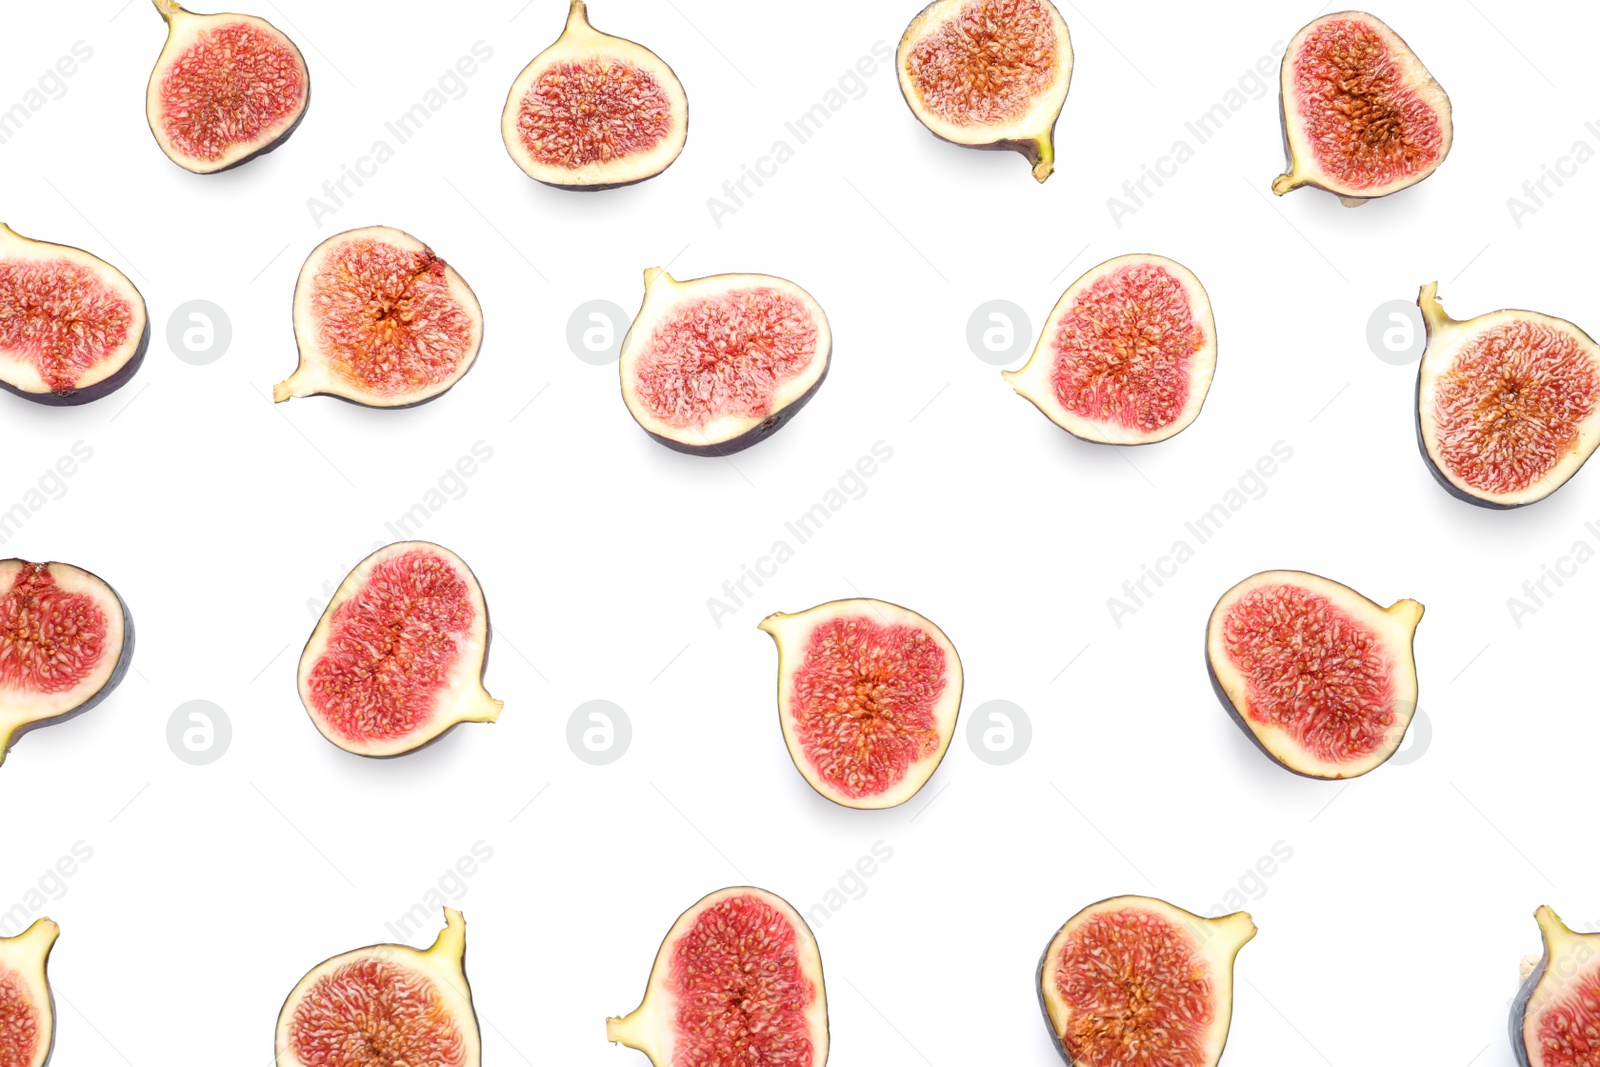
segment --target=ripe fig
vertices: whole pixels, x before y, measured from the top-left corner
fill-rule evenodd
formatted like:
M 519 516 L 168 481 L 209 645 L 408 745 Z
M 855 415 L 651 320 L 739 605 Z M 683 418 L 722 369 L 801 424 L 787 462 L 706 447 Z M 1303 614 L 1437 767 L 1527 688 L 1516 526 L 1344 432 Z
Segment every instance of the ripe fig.
M 910 22 L 897 49 L 899 86 L 913 114 L 938 138 L 965 147 L 1020 152 L 1030 161 L 1034 177 L 1043 183 L 1054 169 L 1053 132 L 1067 96 L 1072 73 L 1073 53 L 1068 27 L 1050 0 L 934 0 Z
M 796 910 L 776 894 L 752 887 L 733 887 L 707 895 L 676 920 L 658 951 L 642 1003 L 629 1016 L 607 1019 L 607 1039 L 644 1052 L 656 1067 L 822 1067 L 827 1061 L 829 1038 L 825 987 L 819 950 L 811 931 Z
M 1600 346 L 1571 322 L 1528 311 L 1501 310 L 1461 322 L 1448 318 L 1438 300 L 1436 282 L 1423 287 L 1418 299 L 1427 331 L 1427 346 L 1419 368 L 1417 395 L 1418 443 L 1431 473 L 1451 495 L 1478 506 L 1505 509 L 1527 505 L 1552 494 L 1576 474 L 1600 444 Z
M 1600 1055 L 1600 934 L 1574 932 L 1547 906 L 1540 906 L 1534 914 L 1542 935 L 1542 956 L 1524 959 L 1521 973 L 1523 981 L 1510 1010 L 1510 1040 L 1519 1067 L 1589 1067 Z
M 173 162 L 192 173 L 205 174 L 228 170 L 280 146 L 302 122 L 310 100 L 310 74 L 299 48 L 272 24 L 256 16 L 237 14 L 196 14 L 183 9 L 176 0 L 152 0 L 168 26 L 168 38 L 151 75 L 147 92 L 147 120 L 158 144 Z
M 340 233 L 317 245 L 303 266 L 295 290 L 294 323 L 300 361 L 293 375 L 273 388 L 275 402 L 306 396 L 327 395 L 369 407 L 398 408 L 420 404 L 446 393 L 472 368 L 483 340 L 483 313 L 476 296 L 459 274 L 427 246 L 410 234 L 389 227 L 373 226 Z
M 1366 774 L 1390 758 L 1400 747 L 1417 705 L 1418 685 L 1412 643 L 1425 607 L 1412 599 L 1401 600 L 1386 609 L 1341 584 L 1313 574 L 1282 570 L 1259 573 L 1241 582 L 1222 596 L 1211 614 L 1207 631 L 1207 657 L 1214 689 L 1239 726 L 1266 755 L 1290 771 L 1311 778 L 1344 779 Z
M 545 184 L 570 189 L 599 190 L 632 184 L 657 176 L 675 161 L 686 143 L 689 105 L 682 85 L 672 69 L 653 52 L 636 43 L 597 31 L 589 24 L 585 0 L 573 0 L 564 33 L 525 68 L 512 85 L 502 116 L 502 138 L 513 160 L 529 176 Z
M 149 345 L 150 327 L 143 297 L 126 275 L 108 263 L 80 249 L 26 238 L 0 223 L 0 387 L 29 400 L 49 405 L 76 405 L 97 399 L 125 385 L 139 368 Z
M 1210 302 L 1198 279 L 1184 266 L 1158 255 L 1135 254 L 1116 257 L 1091 269 L 1068 288 L 1047 319 L 1034 352 L 1022 369 L 1001 372 L 1018 392 L 1061 428 L 1086 441 L 1114 444 L 1146 444 L 1168 439 L 1189 426 L 1199 416 L 1216 370 L 1216 332 Z
M 828 602 L 797 614 L 772 614 L 758 625 L 775 640 L 779 656 L 778 705 L 784 738 L 795 765 L 814 790 L 835 803 L 858 809 L 889 808 L 906 802 L 928 781 L 942 760 L 955 732 L 963 687 L 962 668 L 956 650 L 942 631 L 923 616 L 897 605 L 867 598 Z
M 1037 985 L 1042 1009 L 1058 1053 L 1072 1067 L 1213 1067 L 1222 1055 L 1231 1023 L 1234 961 L 1240 949 L 1258 933 L 1249 915 L 1243 912 L 1207 919 L 1153 897 L 1119 896 L 1090 905 L 1067 921 L 1047 947 L 1039 964 Z
M 62 562 L 37 564 L 13 559 L 0 562 L 0 763 L 17 739 L 33 729 L 62 722 L 95 707 L 118 686 L 129 668 L 134 644 L 134 623 L 119 595 L 97 575 Z
M 59 933 L 58 925 L 47 918 L 40 918 L 16 938 L 0 938 L 0 1064 L 4 1067 L 46 1067 L 53 1051 L 55 1014 L 52 994 L 47 976 L 47 960 Z
M 490 636 L 487 606 L 475 576 L 457 555 L 433 543 L 415 541 L 392 544 L 368 556 L 342 581 L 304 648 L 298 671 L 299 696 L 315 725 L 329 741 L 356 756 L 389 757 L 406 754 L 433 742 L 462 722 L 496 722 L 503 705 L 483 688 Z
M 480 1067 L 481 1057 L 480 1033 L 464 968 L 465 925 L 461 912 L 445 907 L 446 927 L 431 947 L 420 951 L 407 946 L 386 944 L 357 949 L 326 960 L 308 972 L 292 990 L 280 1012 L 276 1032 L 276 1067 Z
M 1407 44 L 1382 21 L 1365 12 L 1347 11 L 1318 17 L 1298 32 L 1288 45 L 1281 67 L 1281 115 L 1289 170 L 1275 179 L 1271 187 L 1277 196 L 1306 185 L 1328 190 L 1350 208 L 1409 187 L 1431 175 L 1446 158 L 1454 136 L 1449 98 Z
M 660 267 L 645 271 L 645 301 L 621 345 L 620 370 L 623 399 L 631 415 L 651 437 L 677 451 L 697 455 L 731 455 L 771 436 L 812 398 L 828 372 L 832 346 L 828 319 L 811 295 L 790 281 L 766 275 L 727 274 L 680 282 Z

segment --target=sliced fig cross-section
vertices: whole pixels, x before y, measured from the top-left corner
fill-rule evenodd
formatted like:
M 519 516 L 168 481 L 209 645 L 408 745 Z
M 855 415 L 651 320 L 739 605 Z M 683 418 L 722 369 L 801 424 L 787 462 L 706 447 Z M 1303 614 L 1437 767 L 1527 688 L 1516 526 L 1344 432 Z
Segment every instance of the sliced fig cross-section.
M 147 94 L 147 119 L 159 145 L 172 161 L 190 172 L 205 174 L 231 169 L 279 146 L 293 133 L 305 115 L 310 99 L 310 74 L 300 50 L 286 35 L 261 17 L 239 14 L 198 14 L 187 11 L 175 0 L 152 0 L 168 26 L 168 38 L 150 78 Z
M 131 661 L 134 642 L 134 624 L 118 594 L 96 574 L 62 563 L 37 564 L 13 559 L 0 562 L 0 762 L 12 743 L 32 729 L 65 721 L 98 705 L 121 683 Z
M 1046 948 L 1038 969 L 1038 989 L 1043 1013 L 1058 1052 L 1071 1067 L 1213 1067 L 1221 1057 L 1231 1024 L 1233 968 L 1238 951 L 1258 932 L 1249 915 L 1242 911 L 1218 918 L 1203 918 L 1159 899 L 1123 895 L 1088 906 L 1066 922 Z
M 607 1039 L 644 1052 L 656 1067 L 823 1067 L 828 1057 L 829 1037 L 825 987 L 819 951 L 813 935 L 797 911 L 774 893 L 751 887 L 733 887 L 709 894 L 680 916 L 669 931 L 657 955 L 641 1005 L 628 1016 L 607 1020 Z
M 1436 282 L 1424 286 L 1418 300 L 1429 337 L 1418 377 L 1417 410 L 1418 442 L 1431 473 L 1455 497 L 1483 507 L 1504 509 L 1527 505 L 1552 494 L 1576 474 L 1600 445 L 1600 346 L 1573 323 L 1531 311 L 1501 310 L 1461 322 L 1448 317 L 1438 301 Z
M 964 147 L 1018 151 L 1031 162 L 1035 179 L 1043 183 L 1054 170 L 1053 132 L 1068 93 L 1074 56 L 1067 26 L 1051 0 L 933 0 L 908 26 L 897 49 L 899 87 L 914 115 L 938 138 Z
M 139 368 L 148 346 L 150 329 L 144 298 L 126 275 L 112 265 L 78 248 L 29 239 L 0 223 L 0 387 L 32 401 L 50 405 L 82 404 L 101 397 L 123 386 Z
M 832 343 L 828 319 L 808 292 L 788 280 L 765 275 L 731 274 L 679 282 L 660 267 L 645 271 L 645 300 L 620 349 L 621 394 L 630 413 L 649 435 L 676 451 L 698 455 L 729 455 L 771 436 L 812 398 L 828 372 Z
M 1541 906 L 1533 913 L 1541 931 L 1542 955 L 1523 960 L 1522 984 L 1510 1010 L 1510 1040 L 1519 1067 L 1589 1067 L 1600 1059 L 1600 934 L 1574 932 L 1547 906 Z
M 461 558 L 434 543 L 412 541 L 388 545 L 363 560 L 340 584 L 303 651 L 298 672 L 300 698 L 318 729 L 336 746 L 361 756 L 386 757 L 406 754 L 434 741 L 462 722 L 496 722 L 503 706 L 482 687 L 490 637 L 487 606 L 477 580 Z
M 483 340 L 483 313 L 475 294 L 456 271 L 417 238 L 391 227 L 373 226 L 334 235 L 315 248 L 302 268 L 294 295 L 294 322 L 300 362 L 293 376 L 273 388 L 275 402 L 295 397 L 327 395 L 370 407 L 395 408 L 413 406 L 435 398 L 452 388 L 474 365 Z
M 1216 362 L 1216 331 L 1209 298 L 1197 278 L 1184 266 L 1158 255 L 1136 254 L 1117 257 L 1091 269 L 1068 288 L 1049 315 L 1030 361 L 1018 370 L 1001 372 L 1014 388 L 1056 424 L 1079 438 L 1098 443 L 1145 444 L 1168 439 L 1189 426 L 1199 415 L 1214 377 Z
M 55 1017 L 53 999 L 47 976 L 47 960 L 59 933 L 58 925 L 47 918 L 40 918 L 17 937 L 0 938 L 0 1064 L 4 1067 L 46 1067 L 53 1050 Z
M 1213 685 L 1222 703 L 1253 742 L 1275 762 L 1302 776 L 1326 779 L 1353 778 L 1375 769 L 1398 751 L 1417 706 L 1418 684 L 1412 643 L 1424 605 L 1406 598 L 1385 609 L 1338 582 L 1305 572 L 1280 570 L 1260 573 L 1242 581 L 1222 596 L 1211 614 L 1207 632 L 1207 657 Z
M 771 614 L 759 626 L 775 640 L 779 654 L 778 703 L 784 739 L 797 768 L 817 793 L 841 805 L 861 809 L 887 808 L 906 802 L 929 780 L 944 756 L 956 729 L 963 684 L 961 663 L 953 645 L 937 626 L 916 612 L 880 600 L 854 599 L 829 602 L 797 614 Z
M 597 31 L 589 24 L 585 0 L 572 0 L 568 21 L 560 38 L 531 62 L 513 83 L 503 112 L 502 135 L 509 154 L 524 172 L 542 183 L 565 188 L 596 190 L 636 183 L 657 176 L 675 161 L 686 143 L 689 105 L 682 85 L 672 69 L 653 52 L 637 43 Z
M 481 1059 L 480 1033 L 464 968 L 465 925 L 461 912 L 445 908 L 446 927 L 426 951 L 392 944 L 370 946 L 330 958 L 307 973 L 290 993 L 280 1013 L 276 1030 L 276 1067 L 479 1067 Z
M 1302 29 L 1289 44 L 1281 65 L 1281 112 L 1289 170 L 1271 184 L 1278 196 L 1306 184 L 1333 192 L 1349 207 L 1408 188 L 1432 174 L 1448 155 L 1453 137 L 1451 106 L 1448 96 L 1402 39 L 1380 20 L 1365 12 L 1347 11 L 1319 17 Z

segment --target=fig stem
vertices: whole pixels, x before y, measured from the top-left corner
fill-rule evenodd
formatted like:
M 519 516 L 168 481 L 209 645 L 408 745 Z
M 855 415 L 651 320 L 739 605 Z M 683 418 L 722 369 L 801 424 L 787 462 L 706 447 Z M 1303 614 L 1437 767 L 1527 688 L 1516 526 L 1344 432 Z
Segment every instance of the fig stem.
M 1398 601 L 1386 609 L 1386 613 L 1393 615 L 1406 621 L 1414 630 L 1423 616 L 1425 609 L 1424 605 L 1413 599 L 1406 598 Z
M 572 0 L 568 18 L 566 26 L 569 31 L 577 26 L 592 28 L 587 16 L 587 9 L 585 0 Z
M 1296 175 L 1291 171 L 1275 177 L 1271 187 L 1275 195 L 1281 196 L 1298 187 L 1300 182 Z
M 643 1009 L 643 1005 L 625 1017 L 611 1017 L 607 1019 L 607 1040 L 630 1048 L 643 1049 L 635 1032 L 638 1018 Z
M 39 918 L 14 940 L 18 943 L 30 946 L 42 956 L 54 943 L 59 936 L 59 926 L 48 918 Z
M 173 15 L 184 10 L 177 0 L 153 0 L 154 5 L 165 21 L 170 22 Z
M 441 931 L 433 945 L 427 951 L 428 955 L 439 954 L 455 960 L 463 959 L 465 952 L 465 923 L 462 914 L 453 908 L 445 908 L 446 928 Z
M 1035 160 L 1032 172 L 1036 180 L 1042 183 L 1053 173 L 1055 156 L 1052 139 L 1047 136 L 1039 139 L 1035 142 L 1036 148 L 1034 154 Z
M 1418 302 L 1428 334 L 1432 334 L 1456 321 L 1447 315 L 1437 297 L 1437 282 L 1429 282 L 1420 289 Z

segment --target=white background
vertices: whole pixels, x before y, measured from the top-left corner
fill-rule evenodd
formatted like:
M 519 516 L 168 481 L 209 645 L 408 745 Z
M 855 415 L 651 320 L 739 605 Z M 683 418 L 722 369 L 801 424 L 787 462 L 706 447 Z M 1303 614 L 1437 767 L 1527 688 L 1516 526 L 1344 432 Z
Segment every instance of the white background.
M 120 589 L 138 622 L 134 674 L 89 716 L 27 736 L 0 770 L 0 910 L 20 901 L 78 840 L 94 852 L 44 908 L 64 929 L 52 962 L 64 1065 L 267 1065 L 281 997 L 318 960 L 376 940 L 480 840 L 494 855 L 465 885 L 470 972 L 492 1064 L 643 1064 L 603 1039 L 604 1017 L 634 1008 L 661 934 L 702 893 L 748 879 L 811 911 L 878 840 L 894 855 L 817 933 L 828 974 L 835 1065 L 1056 1062 L 1032 989 L 1037 956 L 1063 919 L 1099 897 L 1148 892 L 1208 912 L 1244 881 L 1261 934 L 1240 955 L 1232 1065 L 1509 1064 L 1504 1014 L 1542 902 L 1584 927 L 1600 919 L 1592 836 L 1594 564 L 1516 627 L 1505 602 L 1600 520 L 1600 472 L 1527 510 L 1493 514 L 1449 499 L 1417 456 L 1411 413 L 1415 369 L 1380 362 L 1365 339 L 1372 310 L 1434 279 L 1457 318 L 1512 305 L 1600 325 L 1591 252 L 1600 164 L 1587 164 L 1518 228 L 1505 201 L 1583 138 L 1598 84 L 1591 13 L 1569 4 L 1391 2 L 1381 10 L 1453 97 L 1457 144 L 1423 186 L 1352 212 L 1317 190 L 1269 195 L 1283 164 L 1275 92 L 1248 73 L 1316 12 L 1276 3 L 1062 5 L 1079 60 L 1058 134 L 1057 174 L 1038 187 L 1021 158 L 937 143 L 909 114 L 887 67 L 720 228 L 705 205 L 880 40 L 894 46 L 914 4 L 602 0 L 593 21 L 658 50 L 687 85 L 693 116 L 686 153 L 660 179 L 584 196 L 536 186 L 507 159 L 497 132 L 506 87 L 564 22 L 560 0 L 361 4 L 263 0 L 260 8 L 307 52 L 315 94 L 305 125 L 280 151 L 223 176 L 193 177 L 169 163 L 144 126 L 144 87 L 165 31 L 147 0 L 6 5 L 0 108 L 11 106 L 79 39 L 94 55 L 0 152 L 0 217 L 24 234 L 84 246 L 125 269 L 146 295 L 155 332 L 144 368 L 125 390 L 82 409 L 52 410 L 0 395 L 2 509 L 81 439 L 94 457 L 0 550 L 88 566 Z M 1324 572 L 1385 603 L 1410 595 L 1428 606 L 1416 643 L 1430 745 L 1349 785 L 1302 780 L 1267 762 L 1228 719 L 1207 685 L 1201 635 L 1212 602 L 1241 576 L 1275 565 Z M 967 667 L 966 715 L 988 699 L 1014 700 L 1032 717 L 1033 747 L 1010 767 L 981 763 L 962 732 L 930 786 L 901 810 L 853 813 L 813 795 L 784 753 L 773 703 L 775 656 L 759 618 L 859 592 L 913 606 L 948 631 Z M 401 761 L 364 762 L 323 741 L 295 697 L 294 666 L 322 595 L 479 440 L 494 456 L 419 532 L 461 553 L 481 578 L 498 632 L 486 682 L 505 714 Z M 643 268 L 670 261 L 680 277 L 749 269 L 795 278 L 828 309 L 837 342 L 830 380 L 788 429 L 730 462 L 677 456 L 641 434 L 619 400 L 614 368 L 583 364 L 566 345 L 567 317 L 592 298 L 637 308 Z M 1131 452 L 1079 444 L 1044 420 L 967 348 L 966 319 L 986 299 L 1014 300 L 1038 325 L 1065 285 L 1094 263 L 1126 251 L 1161 252 L 1191 267 L 1211 292 L 1220 336 L 1219 373 L 1203 416 L 1176 440 Z M 488 337 L 477 368 L 447 397 L 417 410 L 376 413 L 325 399 L 267 401 L 295 364 L 289 298 L 303 256 L 336 230 L 380 222 L 410 230 L 459 268 L 485 304 Z M 1105 602 L 1281 439 L 1294 456 L 1146 607 L 1114 627 Z M 894 455 L 827 527 L 719 629 L 705 606 L 880 439 Z M 415 139 L 319 228 L 306 204 L 481 39 L 495 54 Z M 1245 77 L 1243 104 L 1120 229 L 1105 204 Z M 633 747 L 609 767 L 581 763 L 565 742 L 572 709 L 596 697 L 616 701 L 632 718 Z M 212 766 L 187 766 L 167 749 L 167 718 L 190 699 L 214 700 L 233 721 L 232 748 Z M 232 320 L 233 347 L 209 367 L 180 362 L 164 340 L 169 315 L 193 298 L 216 302 Z M 1294 856 L 1259 883 L 1249 872 L 1280 841 Z

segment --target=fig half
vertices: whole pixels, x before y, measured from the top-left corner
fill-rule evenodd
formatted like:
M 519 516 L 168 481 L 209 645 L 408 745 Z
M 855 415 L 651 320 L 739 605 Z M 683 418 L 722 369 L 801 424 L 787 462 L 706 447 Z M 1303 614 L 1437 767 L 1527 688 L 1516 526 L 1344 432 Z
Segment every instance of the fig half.
M 963 686 L 962 667 L 954 646 L 939 628 L 918 613 L 880 600 L 853 599 L 826 603 L 797 614 L 774 613 L 758 625 L 775 640 L 779 656 L 778 703 L 784 739 L 795 765 L 814 790 L 838 804 L 859 809 L 882 809 L 905 803 L 925 785 L 942 760 L 956 729 Z
M 1069 90 L 1074 55 L 1067 26 L 1051 0 L 935 0 L 910 22 L 897 49 L 899 87 L 913 114 L 939 139 L 970 148 L 1017 151 L 1029 159 L 1034 177 L 1043 183 L 1054 170 L 1053 132 Z
M 1211 614 L 1207 631 L 1207 658 L 1215 691 L 1236 722 L 1267 756 L 1298 775 L 1324 779 L 1352 778 L 1372 771 L 1398 751 L 1417 705 L 1418 685 L 1412 643 L 1424 606 L 1407 598 L 1385 609 L 1343 585 L 1310 573 L 1280 570 L 1255 574 L 1224 593 Z
M 1001 373 L 1014 388 L 1061 428 L 1086 441 L 1114 444 L 1147 444 L 1171 438 L 1198 418 L 1215 373 L 1217 348 L 1213 315 L 1206 291 L 1190 270 L 1169 259 L 1147 253 L 1120 256 L 1090 269 L 1066 290 L 1046 320 L 1034 353 L 1021 369 Z
M 1600 934 L 1573 932 L 1549 906 L 1541 906 L 1533 913 L 1541 932 L 1543 955 L 1523 960 L 1522 984 L 1510 1010 L 1510 1040 L 1519 1067 L 1589 1067 L 1600 1054 Z
M 40 918 L 16 938 L 0 938 L 0 1063 L 8 1067 L 45 1067 L 53 1052 L 55 1016 L 53 998 L 47 976 L 47 961 L 52 948 L 59 935 L 59 926 L 47 918 Z
M 18 738 L 36 728 L 63 722 L 96 706 L 120 684 L 131 662 L 135 629 L 124 603 L 112 587 L 89 571 L 61 563 L 34 563 L 13 559 L 0 562 L 0 763 Z
M 828 1057 L 829 1036 L 825 986 L 820 956 L 814 936 L 798 912 L 781 897 L 756 887 L 733 887 L 707 895 L 676 920 L 658 951 L 642 1003 L 629 1016 L 607 1019 L 607 1039 L 644 1052 L 656 1067 L 718 1067 L 735 1064 L 747 1067 L 823 1067 Z
M 368 556 L 342 581 L 304 648 L 298 672 L 300 698 L 319 731 L 336 746 L 360 756 L 391 757 L 409 753 L 434 741 L 462 722 L 496 722 L 502 707 L 482 686 L 490 638 L 487 604 L 475 577 L 460 557 L 436 544 L 414 541 L 392 544 Z
M 680 282 L 660 267 L 645 271 L 645 299 L 620 348 L 621 393 L 629 412 L 650 436 L 674 450 L 695 455 L 728 455 L 749 447 L 778 431 L 811 399 L 828 373 L 832 344 L 828 319 L 812 296 L 789 280 L 758 274 L 727 274 Z
M 1408 188 L 1431 175 L 1447 157 L 1454 136 L 1449 98 L 1407 44 L 1382 21 L 1364 12 L 1348 11 L 1319 17 L 1299 31 L 1290 42 L 1281 65 L 1281 113 L 1288 170 L 1271 184 L 1277 196 L 1307 184 L 1336 194 L 1349 207 Z
M 125 274 L 107 262 L 78 248 L 29 239 L 0 223 L 0 387 L 29 400 L 49 405 L 75 405 L 101 398 L 129 381 L 142 363 L 151 334 L 144 298 Z
M 480 1067 L 482 1042 L 464 967 L 465 925 L 461 912 L 445 908 L 446 926 L 430 948 L 420 951 L 407 946 L 388 944 L 371 946 L 332 957 L 314 968 L 293 988 L 281 1010 L 276 1029 L 276 1065 L 284 1067 Z
M 1240 949 L 1258 933 L 1250 916 L 1242 911 L 1218 918 L 1204 918 L 1161 900 L 1142 896 L 1118 896 L 1090 905 L 1067 921 L 1048 945 L 1038 968 L 1037 983 L 1042 1011 L 1059 1054 L 1073 1067 L 1213 1067 L 1222 1055 L 1231 1024 L 1234 961 Z
M 173 162 L 192 173 L 205 174 L 228 170 L 280 146 L 302 122 L 310 100 L 310 77 L 303 55 L 293 41 L 265 19 L 243 14 L 196 14 L 183 9 L 176 0 L 152 0 L 168 26 L 168 38 L 152 72 L 147 91 L 147 120 L 158 144 Z
M 315 248 L 302 268 L 295 291 L 294 323 L 300 361 L 293 375 L 273 388 L 274 401 L 325 394 L 369 407 L 394 408 L 413 406 L 438 397 L 454 386 L 473 366 L 483 342 L 483 311 L 475 295 L 459 274 L 420 240 L 393 227 L 373 226 L 333 235 Z
M 1419 367 L 1417 394 L 1418 442 L 1431 473 L 1451 495 L 1479 506 L 1502 509 L 1525 506 L 1552 494 L 1578 472 L 1600 444 L 1600 350 L 1589 336 L 1570 322 L 1534 312 L 1503 309 L 1460 322 L 1447 316 L 1437 298 L 1437 283 L 1423 286 L 1418 301 L 1427 331 L 1427 346 Z
M 502 136 L 509 154 L 524 172 L 542 183 L 563 188 L 597 190 L 632 184 L 657 176 L 675 161 L 686 143 L 689 105 L 682 85 L 672 69 L 652 51 L 636 43 L 597 31 L 589 24 L 585 0 L 573 0 L 563 34 L 526 67 L 512 85 L 502 116 Z

